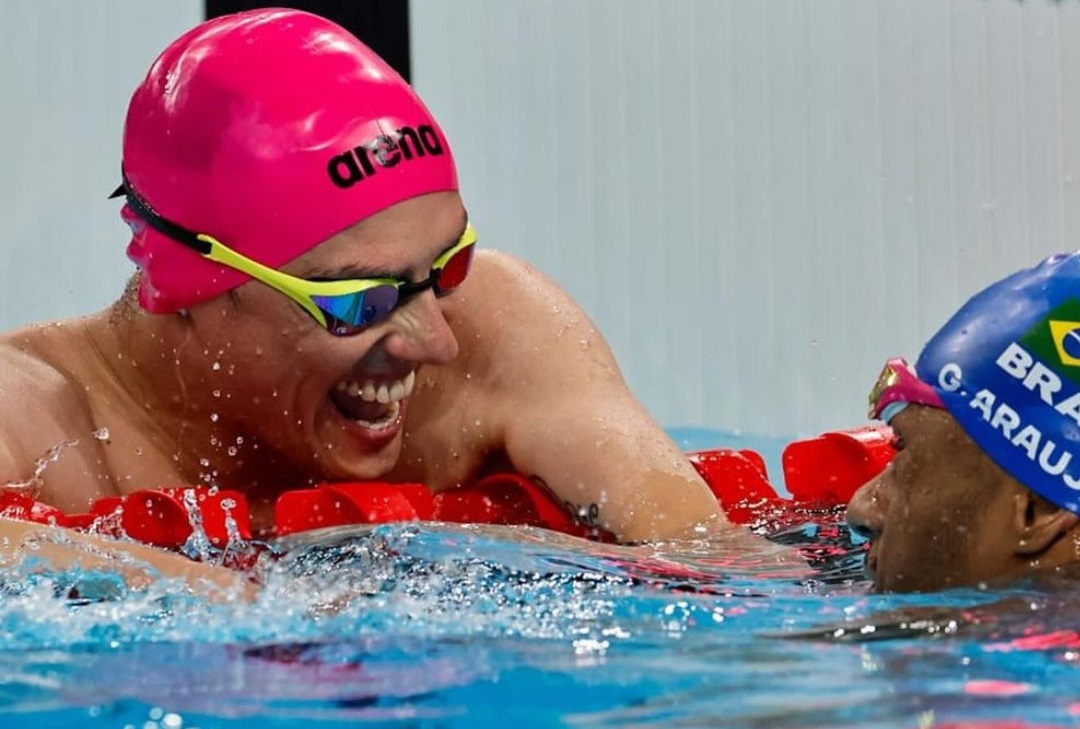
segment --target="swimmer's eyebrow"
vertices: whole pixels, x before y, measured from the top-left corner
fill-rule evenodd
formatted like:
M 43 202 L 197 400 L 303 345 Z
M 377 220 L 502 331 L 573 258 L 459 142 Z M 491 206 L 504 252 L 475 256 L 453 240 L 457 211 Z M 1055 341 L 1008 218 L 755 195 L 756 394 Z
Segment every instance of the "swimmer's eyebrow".
M 343 280 L 380 278 L 410 281 L 410 271 L 405 270 L 389 271 L 359 264 L 351 264 L 334 268 L 313 268 L 299 277 L 314 281 L 339 281 Z M 467 220 L 451 241 L 444 246 L 432 257 L 432 261 L 455 245 L 464 234 L 467 224 Z M 426 277 L 429 272 L 425 271 L 422 277 Z
M 314 268 L 300 277 L 314 281 L 334 281 L 356 279 L 370 279 L 379 278 L 407 280 L 407 271 L 389 271 L 382 269 L 377 269 L 357 264 L 352 264 L 334 268 Z

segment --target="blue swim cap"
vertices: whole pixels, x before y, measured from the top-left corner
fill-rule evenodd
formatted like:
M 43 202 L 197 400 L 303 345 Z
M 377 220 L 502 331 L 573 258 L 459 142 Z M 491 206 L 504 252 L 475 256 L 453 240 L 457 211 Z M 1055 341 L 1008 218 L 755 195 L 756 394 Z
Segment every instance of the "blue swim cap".
M 1034 267 L 1017 272 L 983 290 L 967 302 L 927 343 L 915 367 L 919 377 L 937 390 L 949 412 L 986 454 L 1015 479 L 1051 502 L 1080 514 L 1080 253 L 1052 256 Z

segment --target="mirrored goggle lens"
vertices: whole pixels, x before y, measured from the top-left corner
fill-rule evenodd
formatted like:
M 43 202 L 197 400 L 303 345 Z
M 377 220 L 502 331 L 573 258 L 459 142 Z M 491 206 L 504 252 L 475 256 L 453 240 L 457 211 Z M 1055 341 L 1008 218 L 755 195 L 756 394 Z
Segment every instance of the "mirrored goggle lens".
M 381 285 L 358 292 L 335 296 L 312 296 L 312 301 L 327 315 L 330 332 L 339 335 L 347 335 L 356 333 L 390 314 L 398 302 L 398 289 L 391 285 Z
M 899 374 L 895 365 L 890 362 L 885 365 L 873 387 L 872 387 L 868 397 L 868 403 L 870 408 L 869 413 L 871 417 L 877 417 L 877 411 L 880 410 L 879 403 L 885 394 L 895 388 L 899 381 Z
M 869 416 L 874 419 L 887 420 L 899 412 L 900 408 L 891 406 L 908 403 L 943 409 L 945 405 L 934 388 L 920 379 L 908 363 L 900 358 L 887 362 L 869 396 Z
M 435 285 L 438 293 L 447 293 L 458 287 L 466 278 L 469 272 L 475 249 L 475 242 L 459 250 L 451 257 L 437 273 Z

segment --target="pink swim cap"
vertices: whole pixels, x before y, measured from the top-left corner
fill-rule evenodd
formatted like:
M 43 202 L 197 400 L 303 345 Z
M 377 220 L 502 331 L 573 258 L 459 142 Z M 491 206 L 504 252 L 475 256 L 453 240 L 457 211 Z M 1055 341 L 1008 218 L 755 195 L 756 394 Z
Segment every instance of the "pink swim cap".
M 261 9 L 206 21 L 177 39 L 158 57 L 132 97 L 126 120 L 123 144 L 123 171 L 131 189 L 159 215 L 196 233 L 207 233 L 230 247 L 266 265 L 277 268 L 348 227 L 403 200 L 429 193 L 459 189 L 449 144 L 429 111 L 408 84 L 378 56 L 343 28 L 321 17 L 289 9 Z M 142 270 L 139 301 L 148 312 L 167 313 L 210 299 L 249 280 L 248 276 L 208 260 L 145 224 L 128 205 L 121 214 L 134 233 L 126 253 Z

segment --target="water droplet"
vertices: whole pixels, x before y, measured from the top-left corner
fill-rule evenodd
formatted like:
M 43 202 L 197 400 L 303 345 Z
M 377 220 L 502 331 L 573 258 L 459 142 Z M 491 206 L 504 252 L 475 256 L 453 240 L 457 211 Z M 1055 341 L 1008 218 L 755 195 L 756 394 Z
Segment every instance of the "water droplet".
M 209 459 L 205 458 L 201 458 L 199 461 L 200 465 L 205 468 L 209 467 L 210 463 Z
M 212 422 L 216 422 L 219 420 L 219 416 L 216 412 L 210 414 L 210 419 Z
M 212 391 L 212 393 L 213 397 L 218 398 L 222 397 L 221 396 L 221 391 L 217 389 L 216 389 Z
M 21 481 L 10 481 L 6 485 L 13 488 L 21 488 L 40 487 L 41 483 L 41 476 L 49 465 L 58 461 L 64 450 L 77 445 L 79 440 L 71 440 L 62 442 L 52 447 L 40 458 L 35 463 L 35 469 L 33 475 L 28 479 Z
M 102 427 L 92 433 L 94 438 L 100 441 L 108 441 L 110 437 L 110 430 L 106 427 Z
M 234 457 L 238 454 L 238 450 L 236 446 L 230 446 L 227 448 L 227 452 L 229 456 Z
M 212 370 L 214 371 L 218 371 L 222 368 L 220 362 L 216 361 L 212 363 Z

